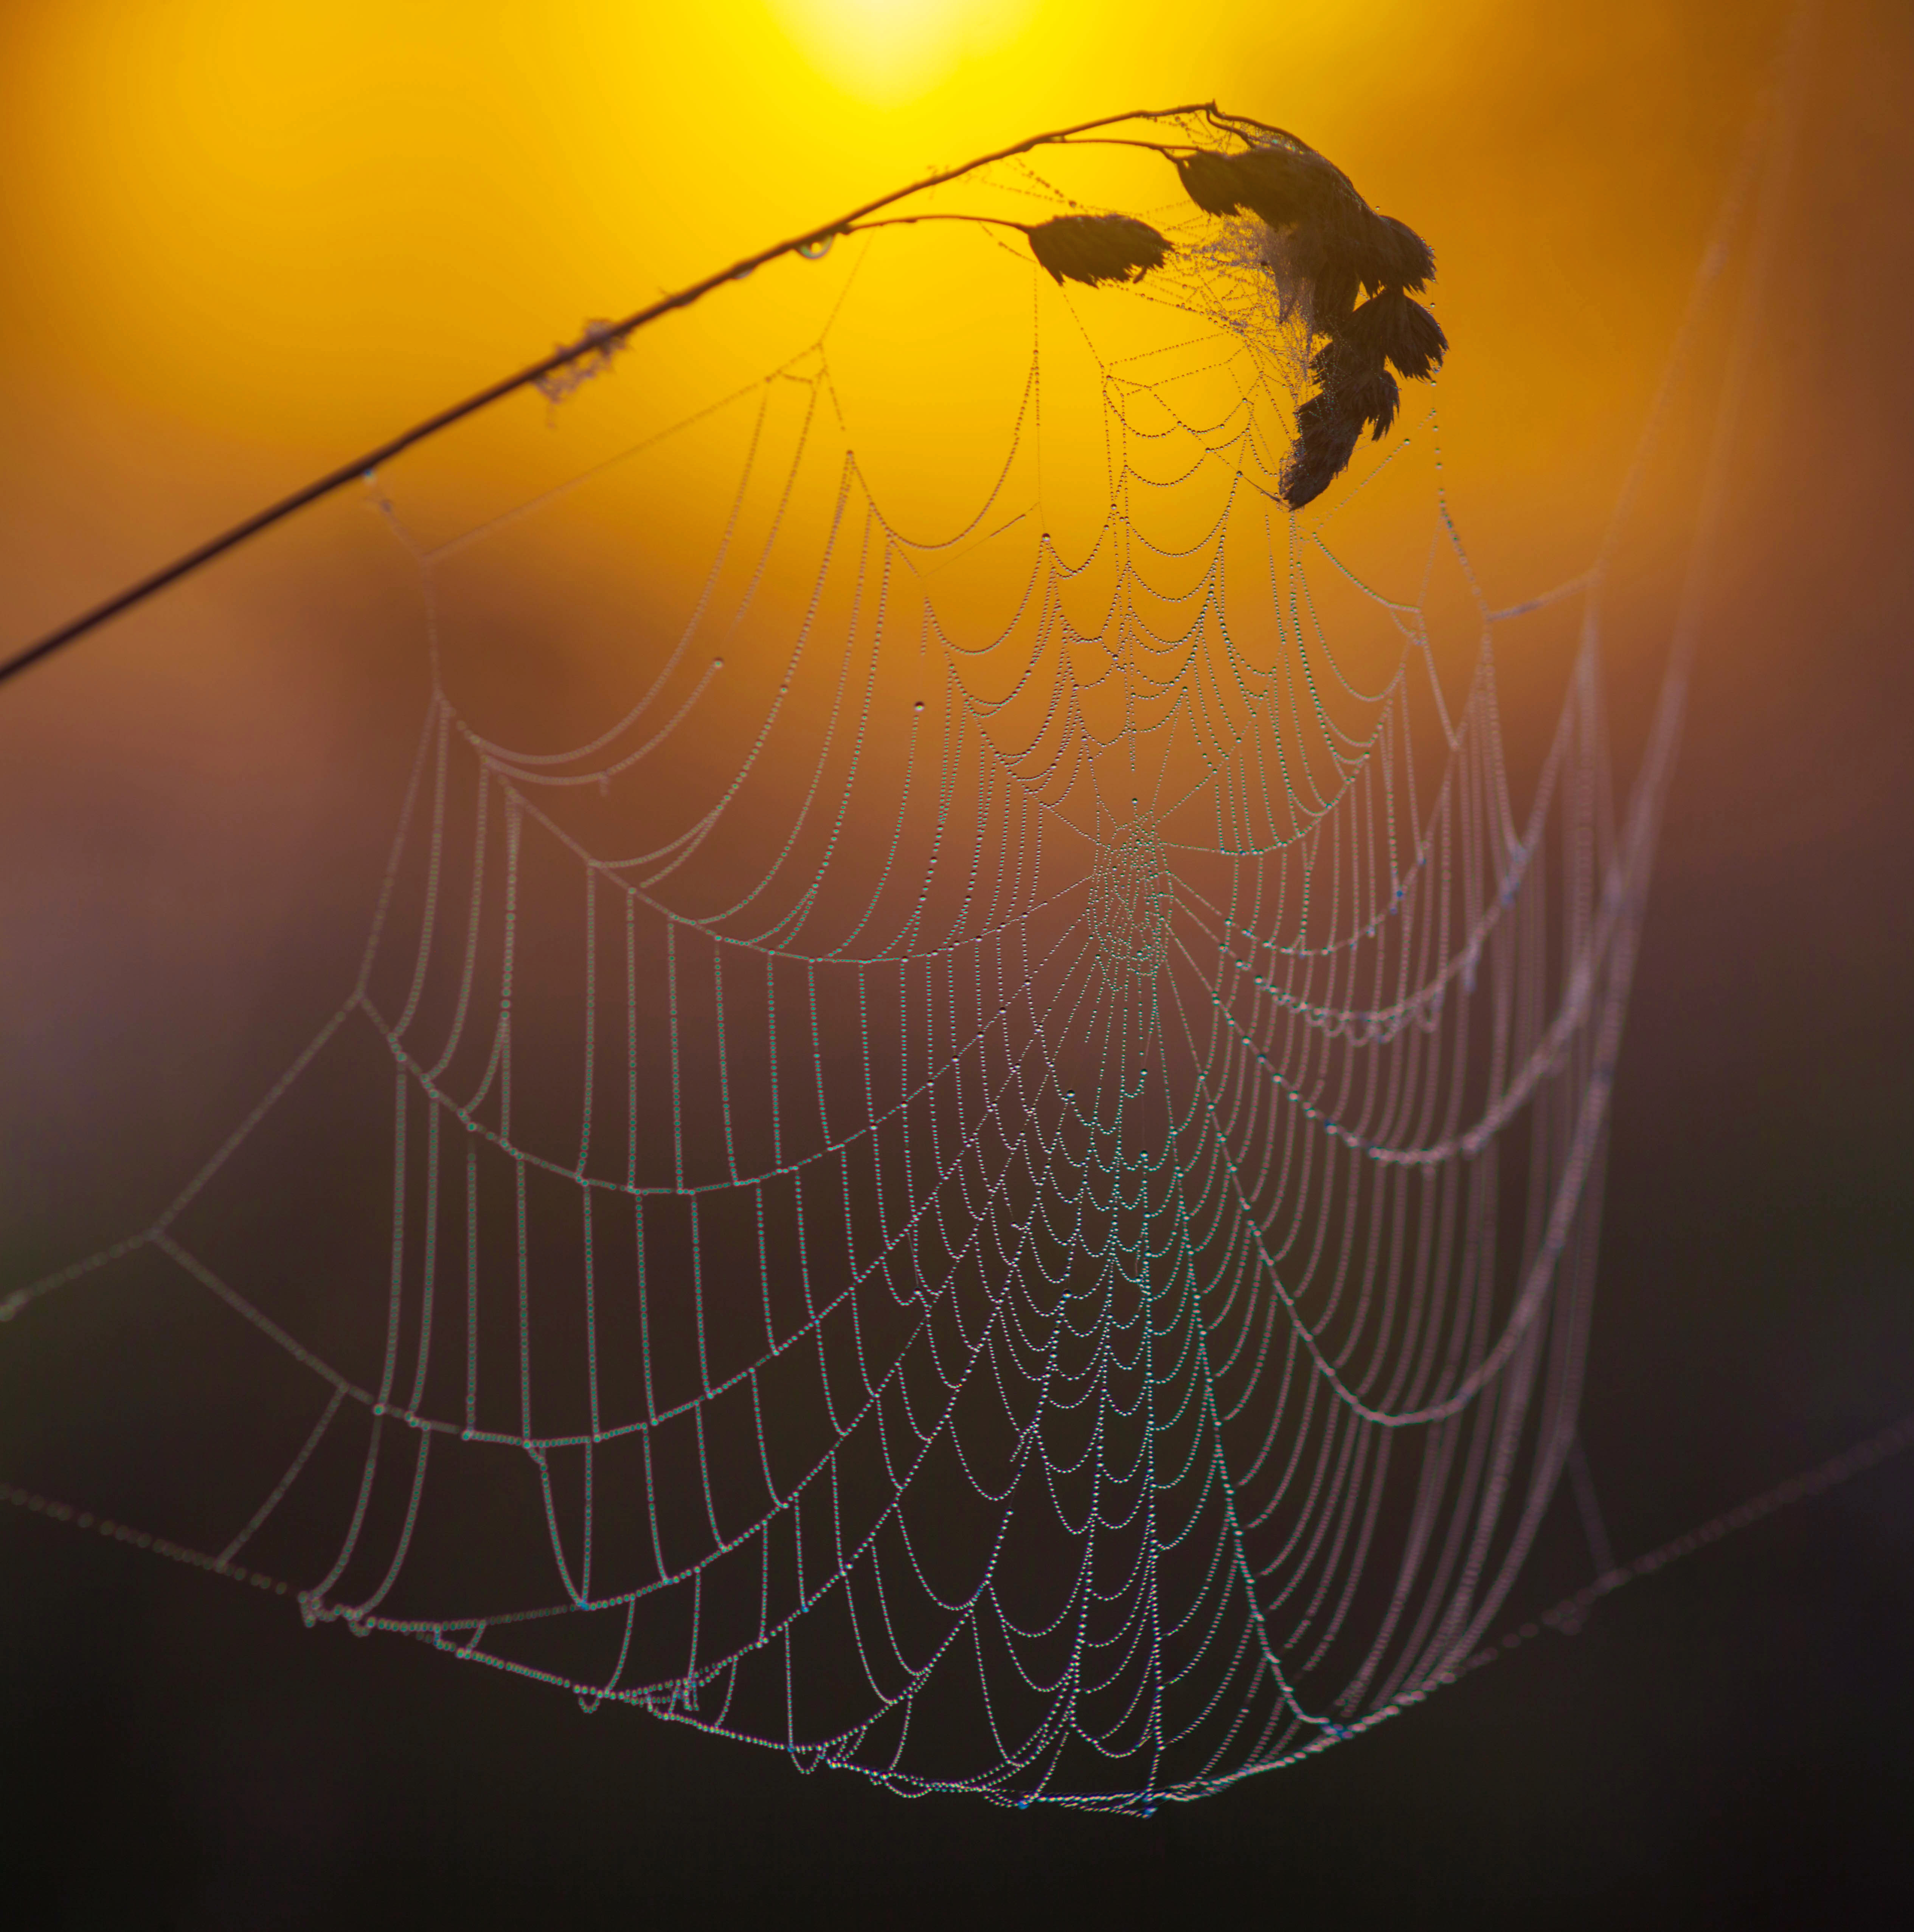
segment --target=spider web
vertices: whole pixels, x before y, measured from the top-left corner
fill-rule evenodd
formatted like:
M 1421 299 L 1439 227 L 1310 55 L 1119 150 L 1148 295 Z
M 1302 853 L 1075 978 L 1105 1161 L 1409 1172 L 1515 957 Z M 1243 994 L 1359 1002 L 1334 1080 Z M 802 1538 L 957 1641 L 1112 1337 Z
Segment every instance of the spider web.
M 670 415 L 642 342 L 496 430 L 448 439 L 372 480 L 373 502 L 416 572 L 432 692 L 362 971 L 332 1018 L 150 1229 L 11 1298 L 14 1340 L 138 1267 L 218 1311 L 230 1360 L 273 1420 L 222 1438 L 220 1496 L 238 1498 L 213 1566 L 295 1594 L 307 1620 L 415 1634 L 461 1658 L 922 1791 L 1145 1810 L 1282 1763 L 1418 1700 L 1478 1652 L 1528 1558 L 1571 1452 L 1590 1314 L 1608 1100 L 1685 674 L 1678 634 L 1625 793 L 1605 716 L 1606 562 L 1502 608 L 1484 593 L 1442 499 L 1434 411 L 1416 416 L 1302 518 L 1277 500 L 1310 344 L 1270 289 L 1254 222 L 1216 223 L 1180 203 L 1144 208 L 1179 246 L 1170 265 L 1133 287 L 1053 290 L 1017 249 L 958 224 L 895 230 L 766 274 L 816 278 L 817 332 L 770 371 Z M 1562 642 L 1550 721 L 1519 772 L 1501 718 L 1509 644 L 1553 622 Z M 1027 164 L 1004 164 L 938 205 L 1050 212 L 1079 202 Z M 1466 618 L 1445 650 L 1431 588 L 1446 572 Z

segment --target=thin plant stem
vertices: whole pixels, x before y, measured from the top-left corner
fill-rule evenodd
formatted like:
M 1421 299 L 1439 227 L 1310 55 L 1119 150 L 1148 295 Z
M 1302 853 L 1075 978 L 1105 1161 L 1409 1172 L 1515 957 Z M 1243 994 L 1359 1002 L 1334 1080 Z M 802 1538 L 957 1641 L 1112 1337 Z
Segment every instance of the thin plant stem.
M 879 196 L 827 222 L 769 245 L 611 322 L 592 328 L 586 335 L 427 418 L 218 534 L 0 662 L 0 682 L 4 682 L 195 572 L 241 544 L 379 468 L 404 451 L 592 352 L 624 344 L 637 330 L 784 255 L 829 239 L 884 208 L 1004 160 L 1126 122 L 1168 120 L 1201 113 L 1230 132 L 1236 132 L 1235 117 L 1223 116 L 1211 101 L 1109 115 L 1036 134 Z
M 844 234 L 860 233 L 894 226 L 914 225 L 922 222 L 944 221 L 998 226 L 1014 229 L 1028 236 L 1035 224 L 1006 218 L 952 212 L 928 212 L 920 214 L 883 218 L 852 223 L 836 232 Z

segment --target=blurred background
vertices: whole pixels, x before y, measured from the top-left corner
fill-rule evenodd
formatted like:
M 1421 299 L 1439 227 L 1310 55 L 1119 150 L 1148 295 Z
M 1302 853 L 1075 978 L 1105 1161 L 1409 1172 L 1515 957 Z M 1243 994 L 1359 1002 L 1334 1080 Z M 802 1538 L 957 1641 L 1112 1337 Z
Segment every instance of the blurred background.
M 1496 0 L 1207 7 L 1036 0 L 381 8 L 11 0 L 0 33 L 0 647 L 10 648 L 321 470 L 608 315 L 932 167 L 1078 118 L 1208 97 L 1296 130 L 1435 242 L 1452 356 L 1440 389 L 1448 500 L 1492 595 L 1510 602 L 1586 562 L 1622 477 L 1708 232 L 1786 28 L 1786 8 L 1625 1 L 1584 20 Z M 830 1905 L 856 1918 L 1335 1910 L 1484 1922 L 1904 1923 L 1913 1693 L 1914 1460 L 1903 1460 L 1620 1596 L 1574 1638 L 1542 1640 L 1346 1750 L 1144 1824 L 900 1802 L 739 1747 L 469 1673 L 406 1646 L 304 1629 L 288 1608 L 12 1510 L 0 1522 L 0 1762 L 8 1886 L 29 1924 L 603 1924 Z M 1621 1070 L 1583 1441 L 1617 1551 L 1645 1550 L 1914 1407 L 1910 1000 L 1914 976 L 1914 368 L 1903 346 L 1914 280 L 1914 20 L 1889 0 L 1827 0 L 1808 42 L 1804 118 Z M 356 503 L 316 514 L 0 693 L 0 1216 L 9 1286 L 145 1224 L 338 998 L 353 969 L 425 686 L 406 566 Z M 718 297 L 695 340 L 748 359 L 756 315 Z

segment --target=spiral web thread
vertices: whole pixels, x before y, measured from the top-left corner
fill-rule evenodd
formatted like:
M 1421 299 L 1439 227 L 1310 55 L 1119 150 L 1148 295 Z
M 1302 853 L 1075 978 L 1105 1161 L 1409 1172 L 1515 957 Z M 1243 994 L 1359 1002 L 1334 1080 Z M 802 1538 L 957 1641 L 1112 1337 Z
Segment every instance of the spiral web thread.
M 1308 345 L 1260 281 L 1253 236 L 1157 210 L 1182 250 L 1152 284 L 1054 298 L 1089 341 L 1116 304 L 1154 304 L 1166 326 L 1145 348 L 1099 358 L 1108 507 L 1087 554 L 1036 541 L 1006 616 L 968 636 L 940 599 L 1024 512 L 1048 352 L 1040 328 L 998 481 L 960 530 L 915 540 L 887 515 L 842 423 L 831 334 L 723 406 L 744 453 L 700 595 L 674 637 L 638 658 L 629 708 L 572 750 L 531 753 L 481 734 L 440 670 L 359 982 L 316 1038 L 152 1229 L 8 1302 L 16 1319 L 155 1256 L 226 1307 L 293 1377 L 292 1432 L 214 1565 L 292 1572 L 306 1618 L 413 1634 L 461 1657 L 922 1792 L 1144 1811 L 1284 1762 L 1418 1701 L 1478 1654 L 1534 1542 L 1572 1445 L 1589 1315 L 1607 1101 L 1686 670 L 1680 637 L 1630 794 L 1615 798 L 1602 702 L 1604 566 L 1480 622 L 1460 700 L 1445 699 L 1421 608 L 1358 584 L 1334 549 L 1334 517 L 1433 434 L 1415 423 L 1300 524 L 1273 500 Z M 1555 602 L 1579 610 L 1579 643 L 1539 773 L 1518 800 L 1498 728 L 1496 647 L 1508 620 Z M 418 568 L 436 667 L 456 658 L 463 560 L 537 524 L 580 476 L 429 547 L 386 504 Z M 1378 674 L 1358 676 L 1323 623 L 1330 586 L 1394 642 Z M 384 1145 L 390 1176 L 377 1204 L 324 1176 L 343 1146 Z M 380 1264 L 340 1270 L 309 1230 L 329 1220 L 377 1231 Z M 270 1262 L 230 1234 L 256 1208 L 284 1230 Z M 273 1205 L 290 1160 L 316 1168 L 301 1207 Z M 1000 171 L 1007 196 L 1051 192 L 1027 166 Z M 1696 280 L 1697 315 L 1721 278 L 1718 244 Z M 1475 581 L 1438 497 L 1438 540 Z

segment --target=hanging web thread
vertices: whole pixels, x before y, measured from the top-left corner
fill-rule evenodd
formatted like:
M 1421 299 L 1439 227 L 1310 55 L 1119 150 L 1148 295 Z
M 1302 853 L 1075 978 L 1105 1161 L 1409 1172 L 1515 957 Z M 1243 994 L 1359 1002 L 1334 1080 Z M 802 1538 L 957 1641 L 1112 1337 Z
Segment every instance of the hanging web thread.
M 962 226 L 868 238 L 814 271 L 847 278 L 816 344 L 694 420 L 730 438 L 730 482 L 695 595 L 626 635 L 603 727 L 558 751 L 508 743 L 459 699 L 492 550 L 524 542 L 626 459 L 620 452 L 429 542 L 411 526 L 400 472 L 382 479 L 429 610 L 435 686 L 363 972 L 328 1025 L 149 1232 L 11 1298 L 21 1330 L 138 1262 L 219 1305 L 290 1378 L 285 1452 L 259 1476 L 214 1568 L 295 1576 L 306 1618 L 413 1634 L 461 1658 L 863 1774 L 893 1787 L 1135 1810 L 1210 1792 L 1406 1708 L 1479 1654 L 1572 1456 L 1590 1306 L 1606 1110 L 1679 696 L 1668 698 L 1625 799 L 1612 786 L 1600 569 L 1506 611 L 1477 595 L 1475 648 L 1445 690 L 1421 603 L 1372 588 L 1338 550 L 1334 518 L 1431 454 L 1429 422 L 1402 427 L 1304 523 L 1279 500 L 1311 344 L 1251 225 L 1152 208 L 1178 253 L 1147 283 L 1085 294 L 1046 286 L 998 468 L 958 525 L 926 533 L 891 512 L 858 444 L 841 341 L 890 250 L 941 249 L 953 276 L 1036 272 Z M 1518 787 L 1498 716 L 1498 637 L 1552 599 L 1578 612 L 1577 642 L 1542 756 Z M 1066 548 L 1042 468 L 1064 355 L 1094 357 L 1103 507 Z M 587 332 L 589 356 L 548 399 L 626 359 L 566 411 L 615 392 L 641 347 Z M 1006 206 L 1074 206 L 1023 164 L 998 172 Z M 1418 488 L 1453 566 L 1475 579 L 1426 466 Z M 348 1170 L 368 1145 L 386 1158 L 375 1202 Z M 271 1258 L 242 1229 L 272 1203 Z

